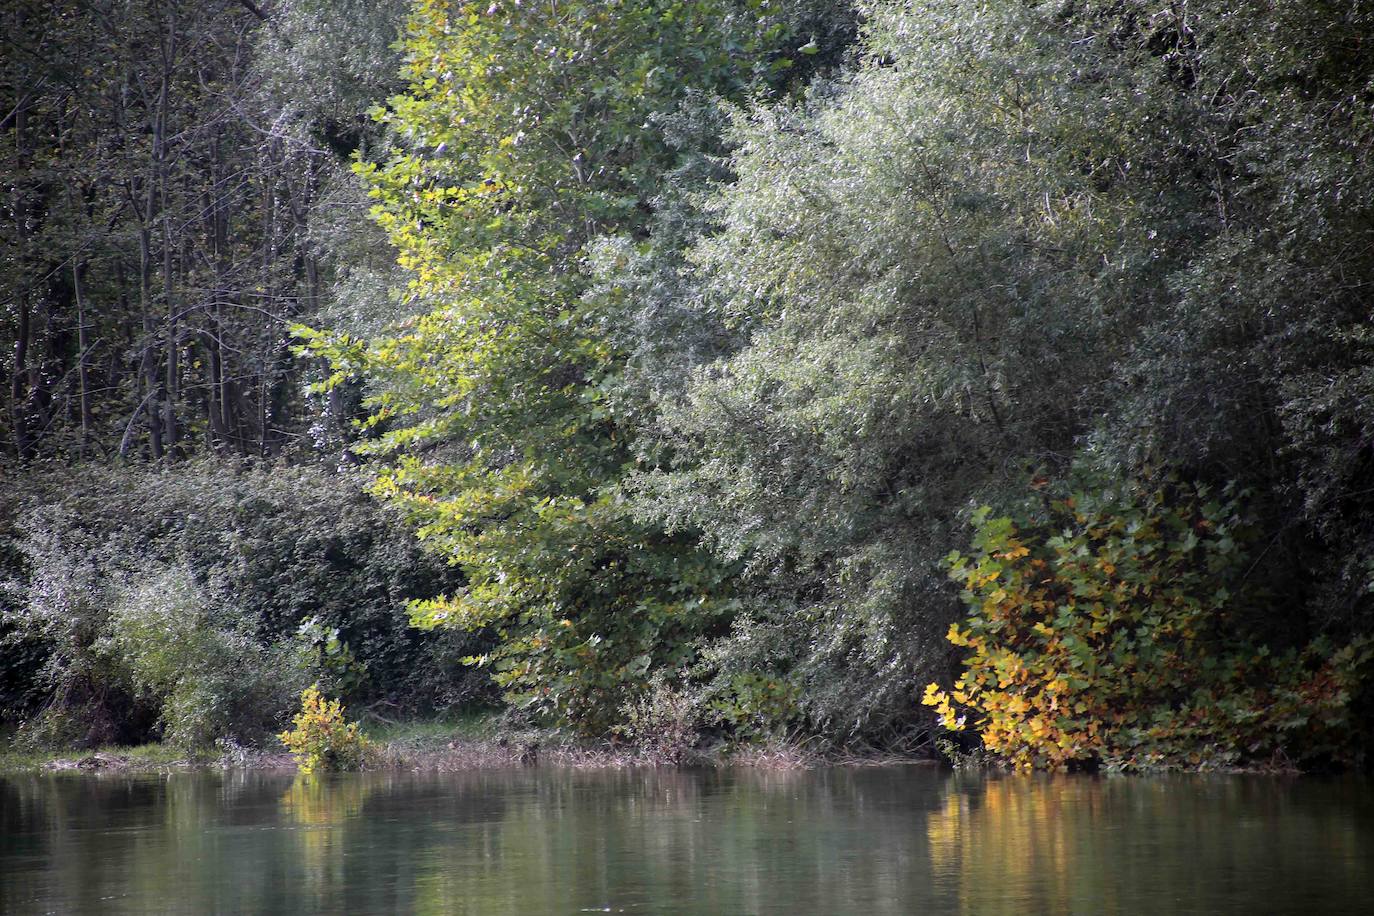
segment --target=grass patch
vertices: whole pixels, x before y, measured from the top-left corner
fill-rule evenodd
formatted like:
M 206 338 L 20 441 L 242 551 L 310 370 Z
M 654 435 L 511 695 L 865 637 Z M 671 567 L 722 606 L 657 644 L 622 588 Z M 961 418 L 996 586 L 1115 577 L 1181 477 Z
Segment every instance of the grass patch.
M 52 769 L 72 768 L 81 761 L 96 759 L 102 763 L 93 769 L 156 769 L 206 761 L 206 757 L 191 755 L 180 749 L 158 743 L 134 746 L 108 746 L 95 749 L 77 750 L 68 748 L 0 751 L 0 772 L 28 772 Z
M 379 746 L 414 751 L 441 750 L 454 740 L 475 741 L 493 738 L 499 731 L 503 712 L 495 709 L 477 709 L 459 712 L 435 718 L 395 722 L 363 717 L 362 721 L 364 733 L 369 740 Z
M 54 748 L 16 749 L 10 741 L 0 745 L 0 773 L 16 773 L 55 770 L 156 770 L 186 765 L 259 766 L 284 755 L 281 747 L 273 746 L 250 752 L 240 760 L 233 761 L 216 748 L 207 748 L 195 753 L 159 743 L 152 743 L 135 746 L 108 746 L 95 749 Z M 364 716 L 362 720 L 364 735 L 378 747 L 403 757 L 446 752 L 452 744 L 483 744 L 496 741 L 501 734 L 502 714 L 500 710 L 476 709 L 425 719 L 394 721 Z

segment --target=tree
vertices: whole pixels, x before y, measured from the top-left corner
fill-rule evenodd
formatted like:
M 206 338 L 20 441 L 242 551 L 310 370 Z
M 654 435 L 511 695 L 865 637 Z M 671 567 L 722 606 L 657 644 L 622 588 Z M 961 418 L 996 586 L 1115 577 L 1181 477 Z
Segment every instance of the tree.
M 1029 477 L 1062 475 L 1077 458 L 1121 474 L 1182 473 L 1219 486 L 1232 479 L 1254 488 L 1271 547 L 1256 572 L 1303 611 L 1246 619 L 1281 644 L 1301 643 L 1316 626 L 1358 632 L 1370 611 L 1365 543 L 1368 428 L 1358 392 L 1364 391 L 1370 264 L 1369 120 L 1355 113 L 1369 87 L 1370 16 L 1340 4 L 1078 4 L 866 2 L 864 59 L 835 81 L 813 85 L 804 104 L 760 105 L 735 113 L 730 168 L 737 177 L 704 206 L 718 227 L 695 244 L 672 295 L 692 309 L 666 313 L 716 345 L 657 359 L 690 375 L 660 380 L 652 449 L 666 460 L 635 475 L 641 515 L 673 529 L 699 530 L 719 557 L 747 565 L 752 614 L 717 651 L 723 671 L 764 671 L 794 682 L 811 724 L 849 735 L 911 720 L 915 694 L 944 664 L 940 635 L 956 613 L 955 595 L 938 575 L 939 559 L 960 541 L 961 513 L 971 504 L 1016 500 Z
M 0 103 L 5 109 L 7 287 L 0 336 L 8 342 L 7 409 L 1 429 L 9 452 L 26 461 L 42 457 L 176 459 L 204 450 L 268 457 L 299 446 L 313 408 L 300 398 L 302 367 L 290 355 L 288 324 L 324 308 L 342 271 L 330 252 L 349 232 L 316 226 L 319 204 L 354 182 L 347 159 L 371 132 L 364 112 L 389 85 L 378 73 L 395 69 L 396 57 L 384 47 L 401 22 L 399 4 L 368 4 L 368 15 L 347 15 L 335 4 L 293 0 L 264 5 L 140 0 L 130 3 L 18 3 L 7 13 L 6 60 Z M 322 58 L 331 51 L 318 35 L 329 35 L 349 72 L 321 82 Z M 366 226 L 365 215 L 354 208 L 351 223 Z M 373 251 L 385 251 L 385 240 L 372 237 Z
M 691 534 L 666 534 L 631 517 L 616 485 L 635 458 L 630 446 L 635 431 L 611 410 L 607 395 L 624 355 L 615 348 L 581 260 L 588 243 L 612 232 L 642 237 L 663 175 L 677 155 L 652 119 L 677 107 L 690 89 L 738 95 L 777 67 L 766 51 L 792 38 L 763 2 L 451 3 L 434 0 L 418 4 L 407 34 L 409 90 L 379 116 L 404 143 L 386 162 L 360 165 L 378 202 L 375 213 L 411 274 L 410 295 L 434 309 L 370 343 L 306 336 L 339 367 L 334 382 L 356 373 L 370 379 L 373 438 L 358 450 L 384 459 L 373 491 L 403 507 L 425 541 L 462 567 L 469 582 L 464 592 L 414 607 L 418 624 L 497 628 L 503 644 L 489 661 L 513 698 L 594 731 L 604 728 L 651 668 L 678 669 L 694 657 L 696 638 L 729 615 L 728 570 L 698 549 Z

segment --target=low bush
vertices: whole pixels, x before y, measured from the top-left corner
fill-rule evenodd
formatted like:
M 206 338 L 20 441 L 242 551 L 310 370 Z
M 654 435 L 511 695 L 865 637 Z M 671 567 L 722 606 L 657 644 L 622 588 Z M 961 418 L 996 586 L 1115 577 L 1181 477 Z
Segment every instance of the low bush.
M 714 720 L 726 728 L 730 734 L 743 741 L 756 741 L 776 737 L 788 724 L 797 722 L 799 690 L 784 677 L 752 673 L 736 673 L 710 699 L 709 708 Z
M 614 735 L 647 754 L 650 758 L 670 762 L 681 762 L 699 741 L 702 723 L 699 705 L 694 697 L 669 680 L 660 672 L 649 677 L 646 691 L 637 694 L 621 708 L 621 722 L 611 730 Z
M 324 771 L 356 770 L 362 767 L 370 745 L 361 732 L 359 723 L 346 721 L 343 707 L 339 700 L 326 700 L 316 684 L 306 688 L 301 695 L 301 709 L 293 718 L 293 729 L 282 733 L 278 736 L 295 758 L 302 773 L 307 774 Z
M 97 746 L 143 741 L 156 736 L 181 751 L 204 750 L 221 738 L 251 745 L 270 735 L 316 667 L 316 655 L 302 638 L 262 639 L 243 612 L 196 580 L 188 568 L 149 563 L 111 583 L 97 580 L 98 566 L 87 557 L 84 561 L 45 565 L 31 578 L 20 624 L 30 639 L 50 646 L 46 662 L 35 676 L 35 689 L 47 693 L 47 702 L 25 719 L 19 731 L 20 743 L 36 746 Z
M 119 591 L 112 607 L 105 651 L 127 669 L 140 696 L 158 711 L 163 740 L 185 749 L 204 749 L 220 738 L 252 746 L 271 734 L 318 666 L 318 658 L 305 640 L 288 638 L 265 640 L 254 634 L 252 622 L 242 611 L 208 593 L 184 567 L 150 568 L 135 586 Z
M 1248 533 L 1235 499 L 1215 499 L 1203 487 L 1154 490 L 1128 486 L 1083 492 L 1051 500 L 1020 524 L 982 508 L 976 515 L 972 554 L 949 556 L 950 575 L 961 584 L 971 617 L 950 629 L 949 641 L 966 649 L 965 669 L 950 691 L 931 683 L 924 698 L 949 730 L 976 729 L 986 749 L 1025 769 L 1100 765 L 1122 769 L 1221 766 L 1325 760 L 1350 755 L 1351 706 L 1374 656 L 1374 643 L 1362 638 L 1338 650 L 1322 639 L 1279 652 L 1246 639 L 1244 622 L 1273 612 L 1247 583 L 1253 565 L 1244 548 Z
M 141 742 L 158 735 L 188 746 L 224 737 L 250 742 L 271 732 L 311 679 L 354 703 L 379 704 L 404 712 L 426 712 L 490 694 L 486 673 L 463 668 L 458 659 L 487 647 L 485 634 L 417 631 L 410 626 L 405 603 L 452 588 L 463 580 L 441 559 L 425 554 L 392 515 L 360 492 L 357 480 L 318 468 L 203 461 L 186 463 L 171 474 L 155 468 L 30 468 L 21 491 L 0 500 L 0 718 L 32 744 L 90 746 Z M 274 685 L 271 672 L 285 673 Z
M 62 520 L 55 514 L 25 518 L 17 550 L 20 555 L 19 574 L 3 582 L 3 614 L 7 645 L 19 643 L 42 649 L 42 660 L 24 689 L 30 700 L 2 710 L 17 728 L 16 745 L 94 747 L 143 741 L 157 716 L 138 701 L 130 675 L 101 641 L 109 635 L 110 576 L 98 553 L 76 547 L 62 529 Z

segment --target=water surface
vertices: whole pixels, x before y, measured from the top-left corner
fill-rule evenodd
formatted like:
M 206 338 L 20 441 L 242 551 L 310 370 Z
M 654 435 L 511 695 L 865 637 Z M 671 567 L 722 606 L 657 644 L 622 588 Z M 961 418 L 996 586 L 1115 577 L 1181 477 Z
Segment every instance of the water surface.
M 1374 899 L 1374 795 L 1368 782 L 1354 779 L 1013 777 L 983 778 L 907 767 L 800 771 L 569 770 L 540 768 L 439 774 L 370 773 L 313 779 L 263 772 L 0 777 L 0 913 L 282 913 L 555 914 L 591 912 L 711 914 L 1365 913 Z

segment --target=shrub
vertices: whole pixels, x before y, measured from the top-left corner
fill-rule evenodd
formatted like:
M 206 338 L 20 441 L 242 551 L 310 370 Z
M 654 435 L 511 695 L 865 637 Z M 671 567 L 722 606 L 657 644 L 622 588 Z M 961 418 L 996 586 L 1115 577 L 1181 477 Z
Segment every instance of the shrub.
M 747 672 L 733 675 L 724 688 L 714 695 L 709 704 L 710 712 L 738 738 L 747 741 L 760 740 L 772 737 L 798 718 L 798 691 L 796 686 L 783 677 Z
M 38 685 L 40 673 L 49 655 L 45 641 L 23 631 L 15 622 L 16 612 L 23 599 L 23 589 L 15 587 L 26 578 L 25 557 L 18 547 L 19 533 L 15 528 L 21 495 L 18 487 L 0 487 L 0 736 L 4 735 L 6 714 L 12 711 L 17 719 L 32 711 L 43 697 Z M 0 477 L 15 473 L 0 459 Z
M 306 774 L 322 771 L 355 770 L 362 766 L 370 744 L 361 733 L 359 724 L 346 722 L 343 708 L 339 700 L 326 700 L 315 684 L 304 690 L 301 696 L 302 710 L 294 716 L 292 730 L 281 733 L 279 737 L 296 759 L 301 771 Z
M 32 691 L 45 696 L 38 710 L 23 709 L 18 738 L 25 743 L 44 746 L 93 746 L 142 742 L 156 735 L 184 750 L 203 750 L 220 737 L 250 743 L 268 736 L 308 678 L 316 659 L 300 638 L 260 633 L 251 614 L 227 598 L 225 589 L 200 580 L 187 564 L 137 558 L 122 545 L 98 542 L 84 527 L 87 520 L 57 505 L 28 517 L 22 544 L 29 564 L 26 577 L 5 583 L 7 641 L 42 647 L 47 655 L 34 677 Z
M 189 568 L 182 567 L 148 567 L 140 577 L 138 585 L 115 592 L 104 650 L 129 672 L 134 685 L 158 712 L 164 740 L 185 749 L 203 749 L 219 738 L 253 744 L 266 737 L 299 693 L 318 661 L 304 640 L 287 638 L 265 639 L 255 635 L 250 617 L 197 583 Z
M 1204 487 L 1149 492 L 1133 486 L 1048 500 L 1045 513 L 1021 526 L 984 508 L 976 514 L 972 556 L 950 555 L 948 565 L 972 614 L 963 625 L 950 626 L 949 641 L 968 650 L 964 671 L 949 692 L 931 683 L 924 698 L 948 729 L 974 726 L 986 748 L 1024 769 L 1099 764 L 1126 769 L 1226 765 L 1275 759 L 1286 762 L 1345 753 L 1350 737 L 1350 702 L 1374 647 L 1365 639 L 1335 651 L 1323 640 L 1282 653 L 1249 643 L 1239 631 L 1243 609 L 1254 613 L 1263 596 L 1245 593 L 1244 527 L 1236 501 L 1212 499 Z
M 17 538 L 18 575 L 1 582 L 7 656 L 13 646 L 42 647 L 42 661 L 26 691 L 33 699 L 2 711 L 18 725 L 17 742 L 35 746 L 93 746 L 141 741 L 157 716 L 139 705 L 127 670 L 113 657 L 102 640 L 109 632 L 109 572 L 100 555 L 76 541 L 60 508 L 21 520 L 22 537 Z
M 486 634 L 424 633 L 410 627 L 405 601 L 450 589 L 463 579 L 441 559 L 425 554 L 395 518 L 360 492 L 357 480 L 318 468 L 207 461 L 179 464 L 174 474 L 154 468 L 35 468 L 25 473 L 22 493 L 0 493 L 0 718 L 29 722 L 25 731 L 42 743 L 102 744 L 146 741 L 173 692 L 165 673 L 151 674 L 159 666 L 158 627 L 143 627 L 127 607 L 124 642 L 114 641 L 112 608 L 157 597 L 114 587 L 172 569 L 202 593 L 206 617 L 222 646 L 196 649 L 197 657 L 269 658 L 302 641 L 314 646 L 314 678 L 354 702 L 384 702 L 417 711 L 461 702 L 487 689 L 485 673 L 463 669 L 458 659 L 486 647 Z M 183 683 L 177 695 L 193 706 L 218 696 L 232 710 L 272 708 L 271 717 L 255 711 L 245 729 L 256 735 L 293 706 L 304 683 L 293 675 L 270 704 L 225 697 L 234 683 L 212 688 L 203 669 L 200 692 Z M 124 659 L 130 653 L 151 653 L 139 686 Z M 186 735 L 202 730 L 172 710 L 162 726 Z M 188 721 L 184 731 L 171 721 Z
M 679 763 L 700 738 L 700 711 L 695 698 L 667 679 L 661 671 L 649 677 L 646 691 L 636 694 L 621 707 L 621 722 L 613 728 L 611 732 L 658 760 Z

